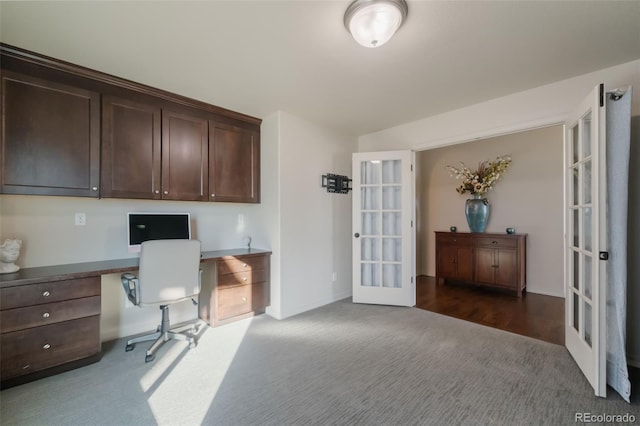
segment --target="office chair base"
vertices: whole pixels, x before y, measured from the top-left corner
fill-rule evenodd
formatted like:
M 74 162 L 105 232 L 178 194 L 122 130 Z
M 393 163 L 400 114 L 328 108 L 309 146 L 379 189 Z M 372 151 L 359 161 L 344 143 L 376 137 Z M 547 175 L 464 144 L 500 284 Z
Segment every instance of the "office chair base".
M 156 351 L 165 343 L 172 339 L 177 340 L 181 340 L 189 342 L 189 350 L 196 347 L 195 335 L 197 334 L 198 330 L 197 324 L 189 324 L 169 331 L 169 324 L 168 305 L 161 305 L 160 308 L 162 311 L 162 322 L 158 327 L 156 332 L 148 335 L 141 336 L 128 340 L 125 347 L 126 352 L 132 351 L 137 343 L 149 341 L 154 341 L 150 348 L 146 351 L 145 358 L 145 362 L 150 362 L 154 360 Z

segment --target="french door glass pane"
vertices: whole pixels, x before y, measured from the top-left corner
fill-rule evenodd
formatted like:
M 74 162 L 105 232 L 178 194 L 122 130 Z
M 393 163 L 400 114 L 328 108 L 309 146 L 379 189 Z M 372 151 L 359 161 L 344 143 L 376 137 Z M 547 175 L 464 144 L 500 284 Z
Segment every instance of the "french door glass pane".
M 384 212 L 383 215 L 382 234 L 388 236 L 401 235 L 401 214 L 398 212 L 391 213 L 387 212 Z
M 397 210 L 401 208 L 401 186 L 385 186 L 382 190 L 382 208 L 386 210 Z
M 578 142 L 578 134 L 579 136 L 578 128 L 578 124 L 571 129 L 572 139 L 572 148 L 571 146 L 572 152 L 572 163 L 575 163 L 574 164 L 578 162 L 578 155 L 579 151 Z
M 580 331 L 579 320 L 580 299 L 578 295 L 574 293 L 573 296 L 573 322 L 572 324 L 575 330 L 579 332 Z
M 585 296 L 591 300 L 592 296 L 592 263 L 591 256 L 583 256 L 584 268 L 584 275 L 583 273 L 584 281 L 584 292 Z
M 580 204 L 579 195 L 580 194 L 579 187 L 579 166 L 576 166 L 572 168 L 572 177 L 573 175 L 572 184 L 572 192 L 573 194 L 572 203 L 574 206 Z
M 591 207 L 587 207 L 582 209 L 583 213 L 583 231 L 584 249 L 588 251 L 592 251 L 592 246 L 591 213 Z
M 383 287 L 400 288 L 401 286 L 401 264 L 382 264 L 382 271 L 383 279 L 382 283 Z
M 591 203 L 592 196 L 591 195 L 591 160 L 589 160 L 584 163 L 583 170 L 584 170 L 583 175 L 583 181 L 582 185 L 583 191 L 583 199 L 582 203 L 587 204 Z
M 361 184 L 380 184 L 380 167 L 381 169 L 380 161 L 362 161 L 361 164 Z
M 379 255 L 379 238 L 373 238 L 361 237 L 361 260 L 366 261 L 376 261 L 380 260 Z
M 366 212 L 368 213 L 362 213 L 362 230 L 361 234 L 364 236 L 375 236 L 380 235 L 380 224 L 379 226 L 380 218 L 380 213 Z
M 375 210 L 379 209 L 379 201 L 380 197 L 379 192 L 379 187 L 361 187 L 361 210 Z
M 401 160 L 386 160 L 382 162 L 382 184 L 401 184 Z
M 573 246 L 575 247 L 579 247 L 579 234 L 580 236 L 579 229 L 579 210 L 574 208 L 573 213 Z
M 585 158 L 591 155 L 591 111 L 583 120 L 583 127 L 582 148 L 583 157 L 581 158 Z
M 361 263 L 361 286 L 367 286 L 380 287 L 380 269 L 378 263 Z
M 584 327 L 585 335 L 584 337 L 587 344 L 591 347 L 592 343 L 592 309 L 589 303 L 585 301 L 584 304 Z
M 580 256 L 579 252 L 575 251 L 573 251 L 573 286 L 574 288 L 579 290 L 580 288 L 580 275 L 579 260 Z
M 382 260 L 387 261 L 400 262 L 402 259 L 401 253 L 402 251 L 401 238 L 382 238 Z

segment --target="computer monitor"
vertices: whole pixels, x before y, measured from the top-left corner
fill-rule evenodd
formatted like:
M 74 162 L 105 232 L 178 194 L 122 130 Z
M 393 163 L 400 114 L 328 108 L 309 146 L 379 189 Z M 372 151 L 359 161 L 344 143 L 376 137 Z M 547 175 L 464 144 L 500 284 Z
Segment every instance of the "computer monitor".
M 189 213 L 158 213 L 136 212 L 131 212 L 127 214 L 128 246 L 128 251 L 132 253 L 140 252 L 142 242 L 149 240 L 172 239 L 191 239 L 191 222 Z

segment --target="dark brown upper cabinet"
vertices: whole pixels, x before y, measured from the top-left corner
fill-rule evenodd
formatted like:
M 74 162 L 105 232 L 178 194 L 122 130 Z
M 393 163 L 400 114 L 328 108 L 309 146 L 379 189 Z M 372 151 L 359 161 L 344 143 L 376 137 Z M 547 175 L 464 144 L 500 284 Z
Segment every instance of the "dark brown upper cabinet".
M 11 194 L 80 196 L 99 197 L 100 113 L 100 94 L 92 91 L 13 72 L 2 70 L 2 124 L 0 178 L 0 192 Z
M 209 122 L 210 131 L 209 138 L 209 199 L 213 201 L 229 202 L 260 203 L 260 144 L 258 131 L 251 129 L 224 124 Z
M 101 197 L 202 201 L 208 199 L 208 123 L 206 119 L 162 108 L 157 105 L 141 103 L 124 98 L 105 96 L 103 100 L 102 175 Z
M 208 200 L 208 120 L 167 110 L 162 111 L 162 199 L 204 201 Z
M 161 199 L 161 111 L 160 107 L 136 102 L 122 98 L 110 96 L 103 97 L 102 120 L 101 196 L 117 198 L 148 199 Z
M 2 113 L 0 177 L 0 193 L 20 194 L 66 195 L 139 199 L 154 199 L 256 203 L 260 202 L 260 119 L 14 47 L 0 43 L 0 62 L 2 66 Z

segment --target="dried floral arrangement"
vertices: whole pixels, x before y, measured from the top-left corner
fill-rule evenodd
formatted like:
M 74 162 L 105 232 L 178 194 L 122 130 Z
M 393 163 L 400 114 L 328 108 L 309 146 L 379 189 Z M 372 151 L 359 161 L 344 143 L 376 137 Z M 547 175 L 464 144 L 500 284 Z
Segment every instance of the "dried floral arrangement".
M 478 168 L 474 171 L 470 170 L 464 163 L 460 162 L 462 167 L 458 168 L 449 165 L 445 166 L 449 169 L 451 176 L 463 181 L 455 190 L 460 194 L 468 192 L 473 195 L 483 196 L 487 192 L 492 189 L 494 184 L 500 180 L 508 168 L 512 160 L 509 155 L 498 156 L 494 161 L 485 160 L 479 163 Z

